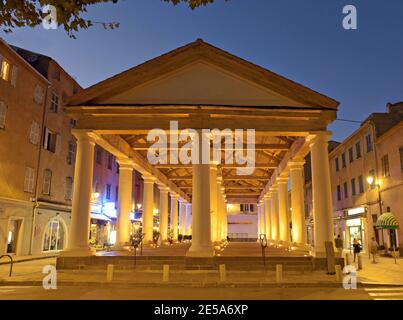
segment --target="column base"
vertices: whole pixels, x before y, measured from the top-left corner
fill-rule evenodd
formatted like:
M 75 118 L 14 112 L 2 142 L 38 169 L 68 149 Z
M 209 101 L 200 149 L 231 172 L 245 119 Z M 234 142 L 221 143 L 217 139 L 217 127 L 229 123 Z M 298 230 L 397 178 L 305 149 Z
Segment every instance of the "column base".
M 306 244 L 296 243 L 292 243 L 291 246 L 292 249 L 295 250 L 308 251 L 312 251 L 312 249 L 310 245 Z
M 213 246 L 201 246 L 199 247 L 191 246 L 186 254 L 187 257 L 198 257 L 202 258 L 207 257 L 213 257 L 214 255 L 214 250 Z
M 96 250 L 95 249 L 88 246 L 89 247 L 77 248 L 68 248 L 60 252 L 60 257 L 82 257 L 93 256 L 96 254 Z

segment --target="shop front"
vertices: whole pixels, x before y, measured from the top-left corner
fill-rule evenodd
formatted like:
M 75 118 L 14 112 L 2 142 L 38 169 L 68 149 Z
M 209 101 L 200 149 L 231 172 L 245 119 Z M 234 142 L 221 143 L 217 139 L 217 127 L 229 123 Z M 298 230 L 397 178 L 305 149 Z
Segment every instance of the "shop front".
M 335 219 L 335 236 L 336 238 L 339 234 L 343 241 L 343 248 L 347 250 L 353 250 L 354 239 L 358 241 L 361 245 L 363 251 L 365 251 L 368 241 L 367 229 L 366 212 L 365 207 L 358 207 L 354 208 L 348 209 L 336 212 Z

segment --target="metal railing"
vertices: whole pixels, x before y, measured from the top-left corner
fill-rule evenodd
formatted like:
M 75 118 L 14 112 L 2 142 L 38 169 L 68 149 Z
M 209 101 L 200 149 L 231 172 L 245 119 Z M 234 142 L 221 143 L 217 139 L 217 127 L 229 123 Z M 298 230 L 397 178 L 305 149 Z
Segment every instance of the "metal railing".
M 9 277 L 13 276 L 12 275 L 14 261 L 12 256 L 7 254 L 5 255 L 0 256 L 0 260 L 4 257 L 8 257 L 10 260 L 10 264 Z

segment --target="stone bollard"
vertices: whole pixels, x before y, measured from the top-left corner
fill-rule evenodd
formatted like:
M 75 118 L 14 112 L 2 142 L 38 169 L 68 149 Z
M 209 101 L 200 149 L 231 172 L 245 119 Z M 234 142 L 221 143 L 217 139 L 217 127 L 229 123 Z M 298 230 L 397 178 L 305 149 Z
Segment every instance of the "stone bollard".
M 363 265 L 362 260 L 362 256 L 359 254 L 358 253 L 357 259 L 358 263 L 358 267 L 357 270 L 362 270 Z
M 279 285 L 280 284 L 283 282 L 283 266 L 281 264 L 277 264 L 276 267 L 276 281 Z
M 113 281 L 114 271 L 114 265 L 112 264 L 108 264 L 107 267 L 107 281 L 109 282 Z
M 343 277 L 342 270 L 340 265 L 335 265 L 336 277 L 336 281 L 340 283 L 343 281 Z
M 347 252 L 345 256 L 345 265 L 350 265 L 351 263 L 351 257 L 349 253 Z
M 220 264 L 219 267 L 220 278 L 220 282 L 225 282 L 226 280 L 226 265 L 224 264 Z
M 170 270 L 169 265 L 163 265 L 163 282 L 169 282 L 169 273 L 170 271 L 169 272 L 169 268 Z

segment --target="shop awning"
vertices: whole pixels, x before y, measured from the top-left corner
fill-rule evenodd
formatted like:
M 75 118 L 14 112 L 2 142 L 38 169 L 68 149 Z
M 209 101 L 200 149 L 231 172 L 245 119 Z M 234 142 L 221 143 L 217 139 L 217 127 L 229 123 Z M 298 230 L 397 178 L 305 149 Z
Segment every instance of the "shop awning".
M 397 219 L 392 213 L 388 212 L 383 214 L 378 218 L 376 225 L 377 228 L 386 229 L 395 229 L 399 228 L 399 223 Z
M 112 222 L 112 220 L 108 217 L 102 214 L 92 213 L 91 214 L 91 219 L 94 219 L 99 220 Z

